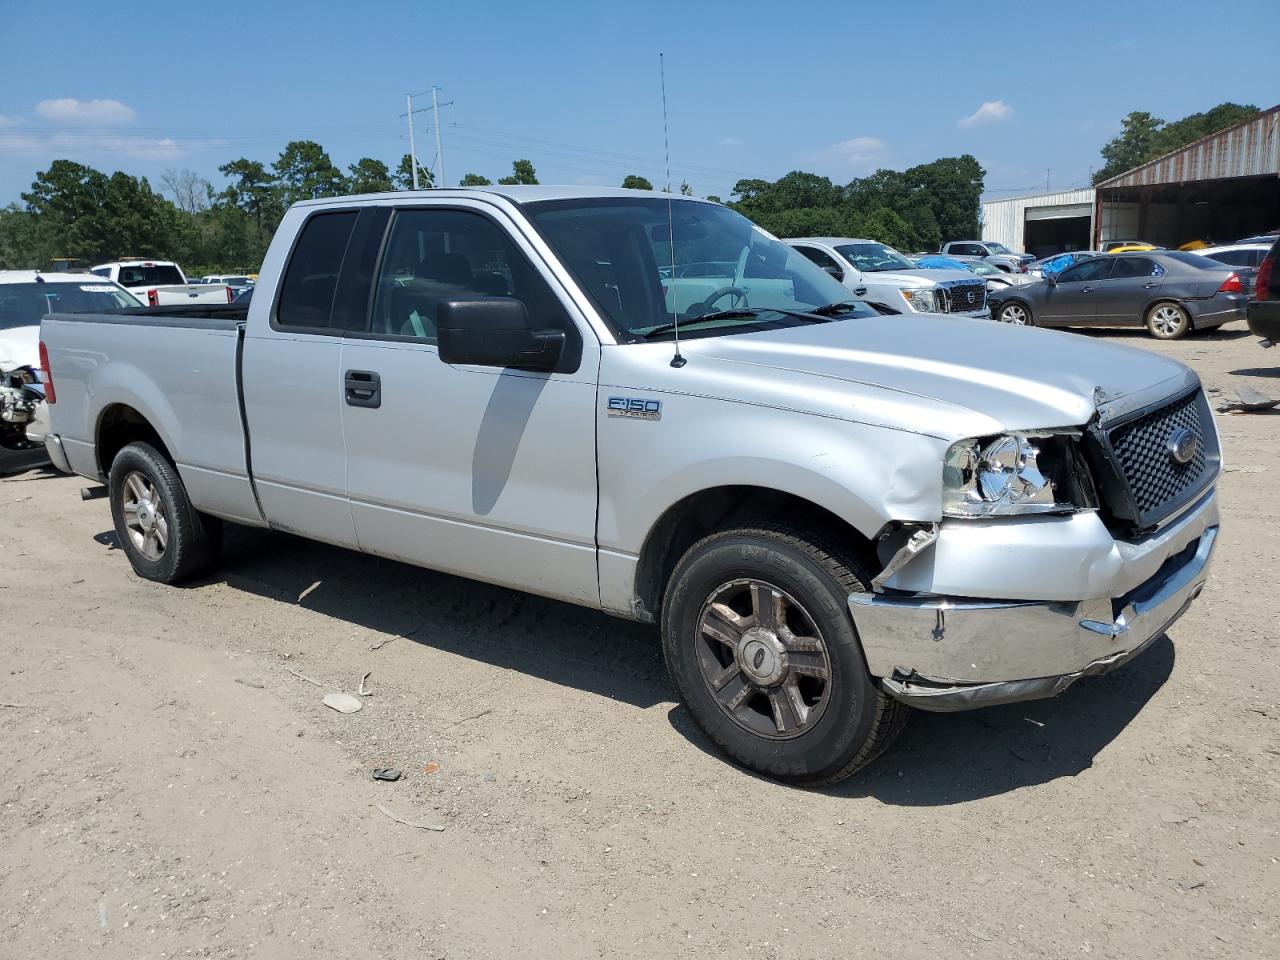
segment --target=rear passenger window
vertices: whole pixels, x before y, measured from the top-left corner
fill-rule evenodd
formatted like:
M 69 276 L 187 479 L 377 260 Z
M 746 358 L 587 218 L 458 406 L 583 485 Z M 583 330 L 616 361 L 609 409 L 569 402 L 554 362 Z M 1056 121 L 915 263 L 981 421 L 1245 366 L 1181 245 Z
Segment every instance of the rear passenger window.
M 1163 268 L 1153 260 L 1142 257 L 1120 257 L 1115 262 L 1110 279 L 1123 279 L 1160 277 L 1164 274 Z
M 437 308 L 442 301 L 510 297 L 523 300 L 534 328 L 570 328 L 570 322 L 554 293 L 502 227 L 482 215 L 460 210 L 404 210 L 395 215 L 377 278 L 370 333 L 376 336 L 403 337 L 435 344 L 437 337 Z
M 314 215 L 306 222 L 287 266 L 274 324 L 283 328 L 326 328 L 330 326 L 333 300 L 343 259 L 357 216 L 355 211 Z

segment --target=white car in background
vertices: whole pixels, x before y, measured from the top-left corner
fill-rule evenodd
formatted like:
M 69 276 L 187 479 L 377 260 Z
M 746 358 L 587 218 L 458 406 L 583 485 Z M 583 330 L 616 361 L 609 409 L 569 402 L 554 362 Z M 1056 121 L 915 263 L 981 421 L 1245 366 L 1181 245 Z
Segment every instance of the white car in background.
M 1269 251 L 1272 244 L 1251 242 L 1234 244 L 1211 246 L 1198 249 L 1192 252 L 1231 266 L 1242 267 L 1258 267 Z
M 44 366 L 39 347 L 41 317 L 52 312 L 95 312 L 142 306 L 139 300 L 117 284 L 94 275 L 74 273 L 43 273 L 28 270 L 0 271 L 0 475 L 23 470 L 48 460 L 43 441 L 47 422 Z
M 983 279 L 967 269 L 925 269 L 887 245 L 864 239 L 828 237 L 789 238 L 783 240 L 843 284 L 858 299 L 903 313 L 951 313 L 974 318 L 990 318 L 987 302 L 987 287 Z
M 126 260 L 96 265 L 89 270 L 92 274 L 113 281 L 131 292 L 147 305 L 152 307 L 163 306 L 229 303 L 235 297 L 232 288 L 225 284 L 190 284 L 178 264 L 171 261 L 147 260 Z
M 198 282 L 202 284 L 224 285 L 230 287 L 233 292 L 233 298 L 244 291 L 253 287 L 255 283 L 254 279 L 244 274 L 234 275 L 206 275 Z

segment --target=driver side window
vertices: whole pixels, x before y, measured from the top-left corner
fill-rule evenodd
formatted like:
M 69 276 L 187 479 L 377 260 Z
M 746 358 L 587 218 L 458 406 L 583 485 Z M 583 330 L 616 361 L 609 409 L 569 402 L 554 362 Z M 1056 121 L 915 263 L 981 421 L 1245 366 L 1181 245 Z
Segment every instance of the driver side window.
M 838 279 L 844 277 L 844 270 L 836 260 L 824 251 L 813 247 L 803 246 L 798 246 L 794 248 L 806 258 Z

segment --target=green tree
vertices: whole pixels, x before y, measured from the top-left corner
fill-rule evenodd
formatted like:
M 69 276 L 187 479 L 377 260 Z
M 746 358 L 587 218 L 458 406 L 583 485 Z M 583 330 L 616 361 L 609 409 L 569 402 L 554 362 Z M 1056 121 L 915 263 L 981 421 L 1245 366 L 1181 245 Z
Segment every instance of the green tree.
M 219 171 L 232 182 L 219 197 L 222 203 L 236 206 L 251 216 L 256 224 L 260 233 L 273 228 L 282 213 L 275 180 L 262 162 L 240 158 L 218 167 Z
M 621 183 L 622 188 L 645 190 L 652 190 L 654 185 L 646 178 L 642 176 L 634 174 L 628 174 Z
M 709 195 L 705 198 L 709 201 L 717 203 L 723 203 L 720 197 L 716 195 Z
M 1122 132 L 1103 146 L 1101 152 L 1105 165 L 1094 174 L 1093 182 L 1097 183 L 1137 166 L 1153 157 L 1158 131 L 1166 122 L 1142 111 L 1133 111 L 1122 120 Z
M 338 196 L 343 194 L 345 182 L 340 170 L 335 166 L 326 151 L 317 142 L 306 140 L 288 142 L 272 168 L 285 206 L 304 200 Z
M 1142 111 L 1133 111 L 1123 119 L 1121 133 L 1104 145 L 1101 152 L 1105 164 L 1094 174 L 1093 182 L 1097 184 L 1165 154 L 1175 151 L 1195 141 L 1259 114 L 1258 106 L 1224 102 L 1202 113 L 1193 114 L 1173 122 L 1167 122 Z
M 412 157 L 406 153 L 402 157 L 396 170 L 391 177 L 394 190 L 413 190 Z M 418 173 L 419 189 L 427 189 L 435 186 L 430 170 L 418 163 Z
M 56 256 L 69 256 L 93 262 L 129 255 L 161 256 L 169 251 L 177 230 L 178 209 L 153 190 L 147 180 L 118 172 L 108 175 L 70 160 L 55 160 L 48 170 L 38 173 L 29 193 L 22 194 L 28 212 L 36 219 L 35 229 L 27 235 L 32 248 L 27 257 L 38 262 Z
M 463 176 L 459 182 L 459 186 L 487 186 L 492 185 L 492 181 L 481 175 L 474 173 L 468 173 Z
M 501 178 L 498 182 L 503 185 L 534 184 L 539 184 L 532 161 L 525 159 L 513 160 L 513 172 L 511 176 Z
M 346 192 L 356 194 L 388 192 L 394 189 L 390 173 L 386 164 L 379 160 L 364 157 L 348 167 L 349 173 L 346 186 Z
M 682 181 L 679 189 L 682 196 L 693 196 L 693 190 L 687 181 Z

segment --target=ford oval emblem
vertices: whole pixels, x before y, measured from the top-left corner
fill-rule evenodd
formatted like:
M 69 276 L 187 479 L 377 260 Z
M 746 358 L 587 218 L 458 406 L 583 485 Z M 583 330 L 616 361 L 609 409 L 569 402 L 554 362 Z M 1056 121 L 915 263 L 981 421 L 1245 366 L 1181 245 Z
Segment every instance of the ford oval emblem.
M 1180 465 L 1186 465 L 1192 460 L 1198 450 L 1198 439 L 1194 432 L 1185 427 L 1179 427 L 1170 434 L 1167 443 L 1167 448 L 1172 461 Z

